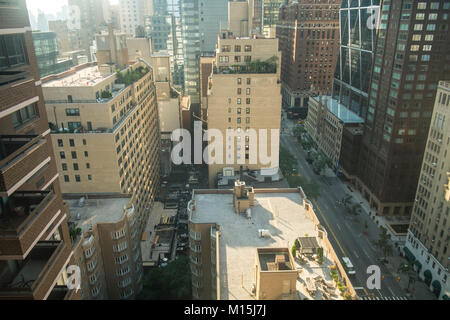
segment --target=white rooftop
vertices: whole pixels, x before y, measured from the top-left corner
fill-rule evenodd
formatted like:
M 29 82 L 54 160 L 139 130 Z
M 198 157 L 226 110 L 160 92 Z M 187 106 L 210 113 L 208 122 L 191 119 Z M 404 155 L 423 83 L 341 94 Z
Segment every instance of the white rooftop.
M 308 236 L 317 236 L 317 232 L 311 217 L 304 209 L 301 195 L 296 192 L 290 193 L 261 193 L 255 194 L 255 205 L 251 208 L 253 217 L 249 221 L 246 216 L 234 213 L 232 194 L 195 194 L 196 208 L 192 215 L 193 223 L 216 223 L 221 227 L 220 248 L 220 269 L 221 299 L 230 300 L 237 300 L 255 299 L 250 294 L 254 279 L 256 249 L 262 247 L 286 247 L 291 248 L 296 238 L 308 234 Z M 271 238 L 259 238 L 258 229 L 270 230 Z
M 123 216 L 124 210 L 130 201 L 130 198 L 125 196 L 120 198 L 111 198 L 85 199 L 84 201 L 80 201 L 80 199 L 63 199 L 70 206 L 70 216 L 69 221 L 76 223 L 83 231 L 88 231 L 91 226 L 93 227 L 96 223 L 111 223 L 119 221 Z
M 74 87 L 87 87 L 96 85 L 108 77 L 102 75 L 99 71 L 97 66 L 87 67 L 82 69 L 71 75 L 50 81 L 42 84 L 43 87 L 65 87 L 69 86 Z

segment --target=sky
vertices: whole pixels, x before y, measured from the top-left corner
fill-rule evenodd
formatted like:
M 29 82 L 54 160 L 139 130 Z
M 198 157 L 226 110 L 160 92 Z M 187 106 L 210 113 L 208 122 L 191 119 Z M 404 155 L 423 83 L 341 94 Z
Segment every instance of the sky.
M 60 10 L 63 5 L 67 5 L 69 1 L 65 0 L 26 0 L 28 10 L 38 13 L 37 12 L 39 8 L 42 12 L 54 14 L 56 13 Z M 110 5 L 111 4 L 118 4 L 120 0 L 109 0 Z

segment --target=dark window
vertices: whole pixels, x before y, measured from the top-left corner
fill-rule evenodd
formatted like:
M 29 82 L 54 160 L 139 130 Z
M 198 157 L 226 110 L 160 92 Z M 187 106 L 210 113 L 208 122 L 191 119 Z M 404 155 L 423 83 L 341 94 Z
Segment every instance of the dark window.
M 62 163 L 62 169 L 63 171 L 67 171 L 67 164 L 66 163 Z
M 68 175 L 64 175 L 64 181 L 66 182 L 70 182 L 69 177 Z
M 34 103 L 32 104 L 27 106 L 17 111 L 12 114 L 12 118 L 14 127 L 18 127 L 37 117 L 38 117 L 37 104 L 38 103 Z
M 63 147 L 63 140 L 62 139 L 58 139 L 58 147 Z
M 76 151 L 72 151 L 71 153 L 72 157 L 72 159 L 77 159 L 77 155 Z
M 90 169 L 90 163 L 86 163 L 86 168 L 89 169 Z
M 90 175 L 88 175 L 88 180 L 92 180 L 92 176 Z
M 83 139 L 83 145 L 86 145 L 87 143 L 86 139 Z
M 61 159 L 65 159 L 65 152 L 61 151 L 60 153 L 60 157 Z
M 88 157 L 88 151 L 84 151 L 85 158 L 86 157 Z
M 79 109 L 77 108 L 69 108 L 67 109 L 66 110 L 66 115 L 69 116 L 80 116 Z
M 73 146 L 74 148 L 75 144 L 73 139 L 69 139 L 69 143 L 72 148 Z
M 73 166 L 74 170 L 77 171 L 79 170 L 79 167 L 77 163 L 74 163 Z
M 14 34 L 10 35 L 0 35 L 0 69 L 5 69 L 28 63 L 27 62 L 26 51 L 24 43 L 24 34 Z
M 75 175 L 76 182 L 80 182 L 81 180 L 79 175 Z

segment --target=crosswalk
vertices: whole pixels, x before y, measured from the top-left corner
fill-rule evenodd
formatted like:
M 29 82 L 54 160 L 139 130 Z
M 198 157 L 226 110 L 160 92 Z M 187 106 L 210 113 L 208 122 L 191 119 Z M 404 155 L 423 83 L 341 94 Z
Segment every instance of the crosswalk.
M 380 296 L 382 297 L 375 296 L 374 299 L 371 298 L 373 297 L 368 296 L 364 296 L 360 298 L 362 299 L 360 300 L 410 300 L 406 297 L 404 296 L 399 297 L 395 296 Z

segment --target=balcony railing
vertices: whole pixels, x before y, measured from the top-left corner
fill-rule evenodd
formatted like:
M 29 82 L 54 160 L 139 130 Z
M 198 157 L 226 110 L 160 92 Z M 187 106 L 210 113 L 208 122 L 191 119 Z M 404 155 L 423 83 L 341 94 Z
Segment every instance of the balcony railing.
M 7 198 L 7 202 L 4 204 L 3 211 L 0 215 L 0 236 L 2 240 L 0 243 L 0 255 L 9 256 L 22 256 L 27 252 L 34 241 L 42 231 L 46 229 L 51 220 L 61 207 L 61 203 L 55 193 L 51 191 L 43 192 L 15 192 L 12 196 Z
M 8 279 L 0 284 L 0 299 L 18 299 L 23 298 L 41 300 L 45 298 L 49 293 L 54 282 L 64 267 L 70 255 L 70 248 L 62 241 L 42 241 L 37 243 L 28 256 L 24 261 L 20 262 L 20 266 L 17 271 L 12 274 Z
M 47 149 L 45 148 L 46 140 L 40 136 L 32 135 L 12 135 L 6 136 L 0 136 L 0 192 L 5 192 L 9 194 L 13 192 L 12 188 L 16 189 L 20 187 L 19 183 L 32 171 L 44 163 L 47 159 L 50 161 Z

